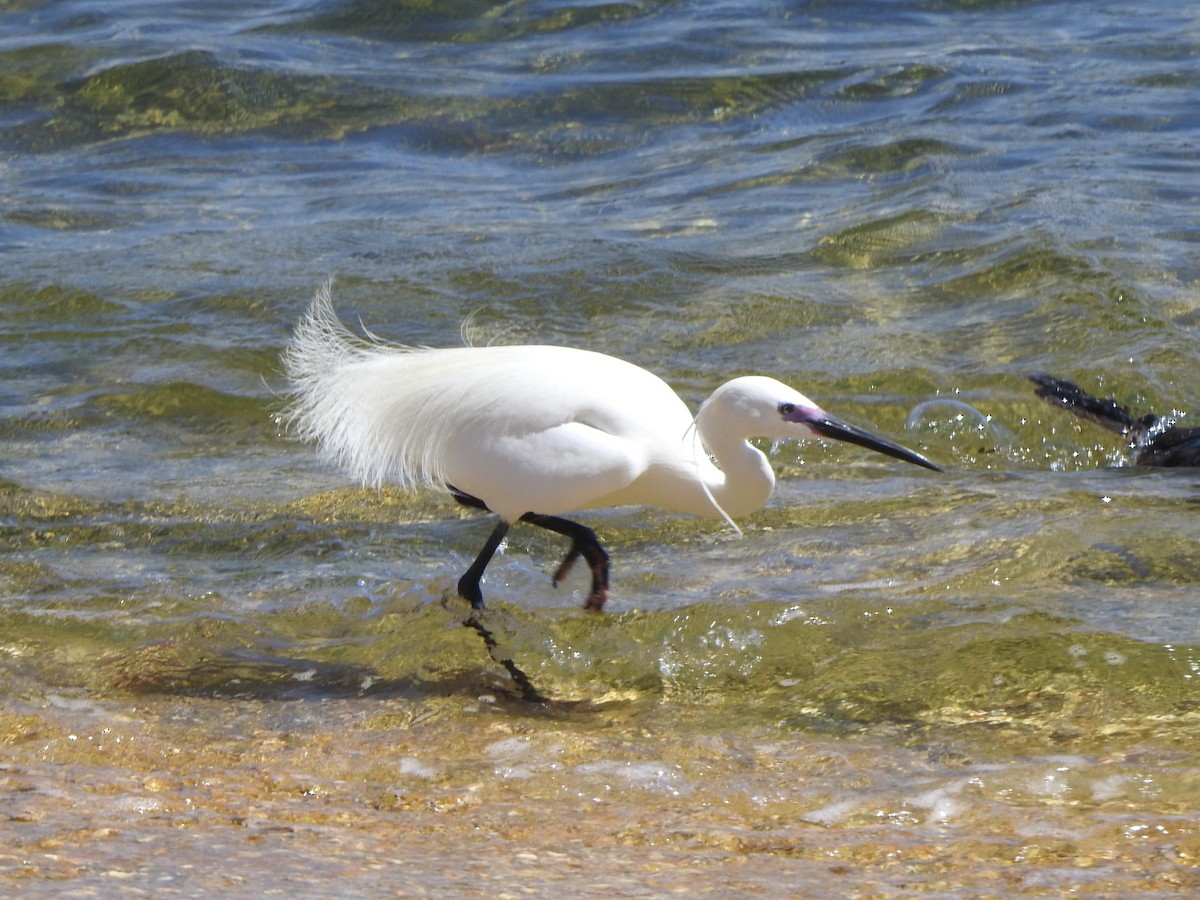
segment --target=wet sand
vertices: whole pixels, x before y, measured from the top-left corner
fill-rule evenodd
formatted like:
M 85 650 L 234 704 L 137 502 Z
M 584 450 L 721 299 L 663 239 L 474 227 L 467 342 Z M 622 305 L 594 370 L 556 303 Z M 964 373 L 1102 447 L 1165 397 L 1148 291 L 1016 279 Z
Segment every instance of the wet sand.
M 624 700 L 532 706 L 502 691 L 469 696 L 449 690 L 421 697 L 408 690 L 357 697 L 290 699 L 140 695 L 95 700 L 78 691 L 49 694 L 5 711 L 2 720 L 0 883 L 15 896 L 433 896 L 487 897 L 588 896 L 883 896 L 930 892 L 941 896 L 1184 895 L 1200 890 L 1200 788 L 1190 776 L 1195 754 L 1177 740 L 1118 740 L 1107 757 L 1042 752 L 999 764 L 985 737 L 994 731 L 994 751 L 1031 737 L 1022 727 L 964 725 L 963 735 L 906 725 L 828 737 L 740 722 L 727 711 Z M 1194 733 L 1198 723 L 1177 722 L 1173 737 Z

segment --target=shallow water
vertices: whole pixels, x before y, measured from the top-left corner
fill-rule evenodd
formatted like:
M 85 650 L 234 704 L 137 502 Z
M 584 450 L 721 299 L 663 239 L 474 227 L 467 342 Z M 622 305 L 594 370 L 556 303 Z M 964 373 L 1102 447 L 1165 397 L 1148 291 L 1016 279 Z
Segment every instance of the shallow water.
M 1130 467 L 1120 439 L 1038 401 L 1025 376 L 1048 371 L 1137 407 L 1183 418 L 1197 407 L 1197 13 L 1163 1 L 1081 9 L 1069 3 L 385 3 L 310 4 L 13 3 L 0 14 L 0 455 L 0 883 L 24 895 L 292 893 L 300 896 L 613 894 L 977 895 L 985 878 L 997 894 L 1192 894 L 1198 886 L 1198 473 Z M 555 589 L 547 575 L 563 548 L 545 535 L 518 528 L 486 579 L 491 657 L 452 591 L 490 526 L 441 498 L 359 490 L 279 431 L 280 352 L 314 288 L 331 274 L 345 319 L 406 343 L 454 344 L 468 315 L 480 340 L 565 342 L 618 354 L 659 372 L 692 403 L 733 373 L 772 373 L 844 416 L 916 447 L 948 468 L 941 476 L 843 446 L 769 447 L 781 480 L 772 503 L 734 534 L 725 526 L 637 508 L 587 514 L 614 556 L 613 599 L 603 617 L 582 612 L 583 575 Z M 496 660 L 512 658 L 549 702 L 526 703 Z

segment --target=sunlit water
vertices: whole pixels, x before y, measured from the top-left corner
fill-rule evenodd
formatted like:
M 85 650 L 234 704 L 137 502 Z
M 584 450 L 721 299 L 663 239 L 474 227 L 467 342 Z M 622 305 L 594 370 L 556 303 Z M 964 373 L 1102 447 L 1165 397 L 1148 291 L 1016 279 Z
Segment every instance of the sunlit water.
M 18 892 L 459 896 L 552 895 L 979 893 L 1191 894 L 1200 884 L 1198 472 L 1133 468 L 1121 439 L 1038 401 L 1026 376 L 1049 371 L 1132 406 L 1190 420 L 1198 395 L 1200 16 L 1185 3 L 403 3 L 369 0 L 312 4 L 8 3 L 0 14 L 0 614 L 0 883 Z M 587 515 L 613 554 L 613 597 L 603 617 L 582 612 L 583 574 L 555 589 L 547 578 L 563 547 L 518 527 L 485 582 L 495 658 L 512 658 L 551 702 L 528 704 L 470 629 L 453 587 L 490 527 L 441 498 L 361 491 L 280 432 L 280 352 L 313 290 L 331 274 L 344 318 L 406 343 L 454 344 L 468 315 L 480 340 L 564 342 L 622 355 L 661 374 L 693 404 L 733 373 L 772 373 L 844 416 L 916 447 L 948 469 L 942 476 L 844 446 L 769 447 L 781 480 L 772 503 L 741 529 L 636 508 Z

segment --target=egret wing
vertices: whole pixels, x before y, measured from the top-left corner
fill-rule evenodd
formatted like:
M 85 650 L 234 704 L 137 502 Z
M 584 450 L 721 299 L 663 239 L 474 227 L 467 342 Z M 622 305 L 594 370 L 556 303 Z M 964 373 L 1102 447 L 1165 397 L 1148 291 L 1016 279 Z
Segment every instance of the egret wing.
M 450 484 L 482 500 L 492 511 L 511 523 L 527 512 L 554 515 L 593 506 L 597 500 L 622 491 L 646 469 L 647 456 L 640 444 L 580 422 L 570 422 L 535 432 L 483 435 L 477 440 L 458 440 L 449 445 L 444 467 Z

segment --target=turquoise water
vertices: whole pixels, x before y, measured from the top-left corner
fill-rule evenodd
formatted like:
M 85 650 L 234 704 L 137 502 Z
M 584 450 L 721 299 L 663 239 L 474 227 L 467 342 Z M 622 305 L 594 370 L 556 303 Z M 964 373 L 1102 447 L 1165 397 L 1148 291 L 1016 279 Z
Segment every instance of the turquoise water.
M 742 891 L 975 893 L 980 878 L 999 877 L 1011 893 L 1185 891 L 1197 881 L 1197 473 L 1130 467 L 1121 440 L 1039 402 L 1025 377 L 1043 370 L 1188 424 L 1200 405 L 1197 387 L 1200 16 L 1176 3 L 371 3 L 9 3 L 0 7 L 0 737 L 0 813 L 8 816 L 0 876 L 22 891 L 100 891 L 115 884 L 180 893 L 323 889 L 495 894 L 502 877 L 549 894 L 572 871 L 576 891 Z M 770 373 L 843 416 L 917 448 L 948 469 L 940 476 L 842 446 L 768 446 L 781 480 L 771 504 L 741 528 L 635 508 L 586 515 L 613 554 L 613 595 L 605 617 L 584 615 L 582 574 L 555 590 L 547 578 L 562 549 L 546 535 L 516 528 L 485 583 L 494 633 L 552 703 L 531 708 L 469 630 L 453 586 L 490 528 L 442 498 L 361 491 L 280 430 L 281 351 L 313 292 L 329 276 L 344 318 L 405 343 L 456 344 L 466 317 L 483 340 L 567 343 L 621 355 L 658 373 L 694 403 L 732 374 Z M 470 877 L 454 869 L 458 851 L 489 862 Z M 199 874 L 218 847 L 228 871 Z

